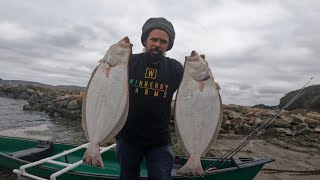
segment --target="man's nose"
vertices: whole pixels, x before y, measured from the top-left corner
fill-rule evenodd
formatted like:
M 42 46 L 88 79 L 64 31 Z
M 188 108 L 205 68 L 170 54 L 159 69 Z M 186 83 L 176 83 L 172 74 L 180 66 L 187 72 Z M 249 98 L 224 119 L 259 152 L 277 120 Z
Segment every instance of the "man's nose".
M 161 43 L 160 45 L 160 41 L 156 41 L 154 45 L 157 47 L 160 47 Z

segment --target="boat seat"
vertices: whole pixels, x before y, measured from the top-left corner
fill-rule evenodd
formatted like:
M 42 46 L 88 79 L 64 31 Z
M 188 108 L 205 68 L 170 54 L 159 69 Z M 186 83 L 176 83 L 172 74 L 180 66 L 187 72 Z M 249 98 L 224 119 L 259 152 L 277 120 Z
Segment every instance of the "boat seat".
M 10 154 L 9 155 L 13 157 L 31 162 L 37 161 L 46 157 L 51 156 L 52 150 L 53 152 L 53 147 L 52 142 L 48 141 L 38 141 L 38 143 L 35 147 L 18 151 L 15 152 Z

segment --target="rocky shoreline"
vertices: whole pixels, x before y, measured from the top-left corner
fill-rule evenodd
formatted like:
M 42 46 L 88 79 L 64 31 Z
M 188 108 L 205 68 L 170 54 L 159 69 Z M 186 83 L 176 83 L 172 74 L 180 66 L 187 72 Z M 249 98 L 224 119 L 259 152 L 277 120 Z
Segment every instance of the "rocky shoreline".
M 30 86 L 5 86 L 0 86 L 0 96 L 18 99 L 24 99 L 28 101 L 28 105 L 23 105 L 23 110 L 28 111 L 43 111 L 54 119 L 74 121 L 81 121 L 81 112 L 84 93 L 83 91 L 70 91 L 56 90 Z M 223 120 L 219 134 L 229 134 L 248 135 L 267 120 L 276 115 L 279 110 L 275 110 L 255 108 L 248 107 L 237 105 L 224 105 L 223 114 Z M 314 133 L 320 134 L 320 114 L 316 112 L 307 112 L 303 109 L 298 109 L 291 111 L 283 111 L 275 118 L 273 123 L 268 127 L 264 134 L 268 134 L 281 137 L 286 136 L 296 136 Z

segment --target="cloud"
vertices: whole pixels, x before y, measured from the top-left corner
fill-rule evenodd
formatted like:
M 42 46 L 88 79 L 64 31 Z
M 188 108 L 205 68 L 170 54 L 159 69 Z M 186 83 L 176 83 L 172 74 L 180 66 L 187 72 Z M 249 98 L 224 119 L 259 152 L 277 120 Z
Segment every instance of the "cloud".
M 165 17 L 173 23 L 176 33 L 174 47 L 166 54 L 183 63 L 185 56 L 190 54 L 193 49 L 205 54 L 214 75 L 216 81 L 220 84 L 223 103 L 248 105 L 261 104 L 276 105 L 284 94 L 292 90 L 298 89 L 313 76 L 317 78 L 311 83 L 320 84 L 319 66 L 320 38 L 319 30 L 320 4 L 319 0 L 311 0 L 304 2 L 298 0 L 286 1 L 272 0 L 268 1 L 258 0 L 239 1 L 235 0 L 216 0 L 172 2 L 168 1 L 108 1 L 90 0 L 72 1 L 32 1 L 2 0 L 0 4 L 0 78 L 28 80 L 57 85 L 62 84 L 85 86 L 93 69 L 104 55 L 110 46 L 125 36 L 129 37 L 133 45 L 133 53 L 139 53 L 143 47 L 140 41 L 142 24 L 150 17 Z

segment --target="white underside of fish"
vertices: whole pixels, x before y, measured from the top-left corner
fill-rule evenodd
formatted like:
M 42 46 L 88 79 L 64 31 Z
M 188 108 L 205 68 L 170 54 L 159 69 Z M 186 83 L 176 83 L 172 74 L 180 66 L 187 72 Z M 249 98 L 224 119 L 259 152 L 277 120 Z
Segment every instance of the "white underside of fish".
M 110 140 L 121 130 L 125 123 L 128 113 L 129 106 L 128 77 L 128 63 L 131 53 L 131 48 L 129 49 L 123 50 L 124 47 L 119 45 L 119 43 L 111 47 L 105 57 L 100 62 L 93 72 L 90 80 L 88 84 L 87 91 L 84 98 L 82 109 L 82 125 L 87 138 L 89 141 L 89 145 L 84 156 L 84 162 L 90 165 L 104 167 L 99 151 L 99 146 L 104 143 Z M 129 38 L 125 40 L 129 42 Z
M 215 83 L 210 79 L 200 82 L 195 81 L 191 79 L 181 83 L 177 97 L 176 104 L 176 112 L 175 116 L 176 122 L 176 126 L 181 138 L 182 142 L 183 148 L 189 155 L 196 153 L 203 155 L 207 152 L 210 147 L 209 146 L 214 139 L 213 139 L 215 132 L 218 127 L 221 110 L 221 105 L 220 96 L 218 91 L 215 86 Z M 203 86 L 203 90 L 201 93 L 200 87 Z
M 128 105 L 128 77 L 124 75 L 124 71 L 127 71 L 127 64 L 119 65 L 111 68 L 109 76 L 106 78 L 105 70 L 110 67 L 107 63 L 102 63 L 102 61 L 100 65 L 99 65 L 95 74 L 91 80 L 87 93 L 86 102 L 86 121 L 89 140 L 95 142 L 104 142 L 109 140 L 117 133 L 115 129 L 121 129 L 120 125 L 124 125 L 126 117 L 122 118 L 124 112 Z
M 200 157 L 205 155 L 216 139 L 222 122 L 222 104 L 219 92 L 219 87 L 214 81 L 211 71 L 209 71 L 210 77 L 201 81 L 194 80 L 189 74 L 185 72 L 177 94 L 175 108 L 175 124 L 177 139 L 185 153 L 189 155 L 190 157 L 186 165 L 177 172 L 181 174 L 198 175 L 202 175 L 203 171 L 200 161 Z

